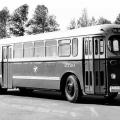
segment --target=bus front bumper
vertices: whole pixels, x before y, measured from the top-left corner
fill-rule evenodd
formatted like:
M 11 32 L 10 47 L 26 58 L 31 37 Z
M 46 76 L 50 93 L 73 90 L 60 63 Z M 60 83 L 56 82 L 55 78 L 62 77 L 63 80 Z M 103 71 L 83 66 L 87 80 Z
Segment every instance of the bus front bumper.
M 110 92 L 120 92 L 120 86 L 110 86 Z

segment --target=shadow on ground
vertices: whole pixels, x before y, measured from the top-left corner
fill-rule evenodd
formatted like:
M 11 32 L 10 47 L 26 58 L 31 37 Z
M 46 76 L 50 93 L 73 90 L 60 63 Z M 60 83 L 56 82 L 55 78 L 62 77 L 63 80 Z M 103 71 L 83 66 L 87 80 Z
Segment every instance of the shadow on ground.
M 41 90 L 40 91 L 36 90 L 32 92 L 21 93 L 19 90 L 9 90 L 5 93 L 3 94 L 8 95 L 9 95 L 28 97 L 40 98 L 45 99 L 57 100 L 62 101 L 66 101 L 65 98 L 62 97 L 60 92 L 55 91 L 51 91 Z M 95 104 L 100 105 L 115 106 L 120 106 L 120 95 L 118 95 L 115 99 L 111 100 L 107 100 L 103 97 L 97 96 L 86 96 L 82 97 L 82 98 L 79 103 L 76 104 Z

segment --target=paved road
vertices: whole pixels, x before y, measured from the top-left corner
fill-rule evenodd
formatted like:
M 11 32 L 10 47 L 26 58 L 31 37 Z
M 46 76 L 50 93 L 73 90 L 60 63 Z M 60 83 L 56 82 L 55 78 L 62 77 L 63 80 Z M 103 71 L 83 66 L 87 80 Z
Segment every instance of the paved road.
M 120 120 L 120 96 L 118 96 L 115 100 L 108 104 L 109 103 L 105 103 L 103 98 L 87 98 L 89 97 L 83 98 L 83 100 L 81 102 L 76 104 L 70 103 L 62 99 L 61 98 L 59 94 L 49 93 L 41 93 L 35 92 L 31 95 L 27 96 L 28 95 L 22 95 L 18 92 L 14 92 L 10 91 L 6 94 L 2 95 L 0 95 L 0 120 Z

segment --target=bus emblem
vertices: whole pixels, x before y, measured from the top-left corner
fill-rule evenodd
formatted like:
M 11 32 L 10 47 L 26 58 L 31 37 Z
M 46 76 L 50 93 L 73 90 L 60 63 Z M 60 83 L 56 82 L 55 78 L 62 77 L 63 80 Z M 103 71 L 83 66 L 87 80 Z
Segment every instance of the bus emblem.
M 37 72 L 38 68 L 37 66 L 34 66 L 33 70 L 35 71 L 33 72 Z

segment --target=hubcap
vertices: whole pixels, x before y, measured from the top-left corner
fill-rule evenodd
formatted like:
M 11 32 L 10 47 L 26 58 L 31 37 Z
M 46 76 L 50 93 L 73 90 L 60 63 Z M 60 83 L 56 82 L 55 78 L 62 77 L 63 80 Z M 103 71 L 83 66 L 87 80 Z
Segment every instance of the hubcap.
M 66 89 L 67 92 L 72 98 L 74 94 L 74 84 L 72 80 L 68 80 L 67 82 Z

